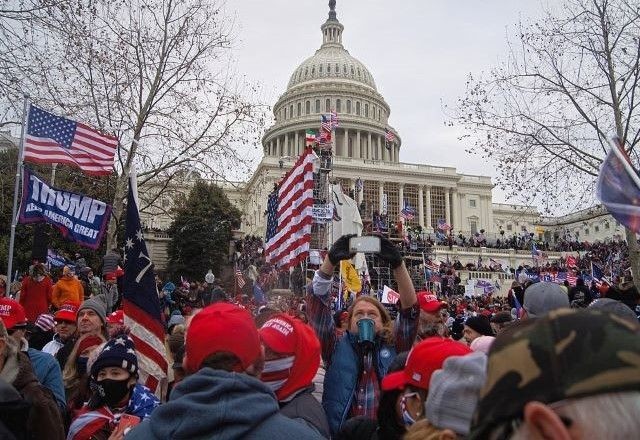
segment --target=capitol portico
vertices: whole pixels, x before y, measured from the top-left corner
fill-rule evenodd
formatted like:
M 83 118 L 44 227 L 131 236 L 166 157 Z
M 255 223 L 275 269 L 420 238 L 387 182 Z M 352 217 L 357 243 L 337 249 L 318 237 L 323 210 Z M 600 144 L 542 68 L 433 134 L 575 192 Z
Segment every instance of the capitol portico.
M 321 116 L 334 110 L 338 115 L 339 124 L 334 133 L 333 146 L 333 179 L 341 185 L 346 193 L 351 192 L 361 207 L 362 218 L 368 219 L 374 211 L 386 213 L 391 221 L 396 221 L 405 204 L 414 208 L 417 214 L 414 219 L 405 221 L 410 226 L 422 226 L 425 231 L 433 231 L 440 218 L 453 225 L 455 232 L 473 233 L 482 229 L 495 233 L 503 226 L 517 232 L 527 229 L 531 231 L 539 216 L 535 210 L 511 205 L 494 206 L 492 202 L 492 183 L 490 177 L 459 174 L 454 168 L 400 162 L 401 136 L 389 123 L 391 108 L 377 89 L 373 76 L 366 66 L 350 54 L 343 45 L 344 26 L 338 21 L 333 0 L 331 0 L 328 19 L 321 25 L 322 44 L 315 54 L 305 60 L 293 71 L 286 90 L 273 107 L 275 122 L 263 136 L 263 157 L 251 179 L 234 194 L 230 193 L 231 198 L 237 200 L 244 215 L 242 230 L 248 234 L 264 235 L 266 224 L 265 212 L 268 193 L 305 148 L 305 131 L 319 129 Z M 393 133 L 393 140 L 385 143 L 385 129 Z M 438 145 L 424 145 L 425 153 Z

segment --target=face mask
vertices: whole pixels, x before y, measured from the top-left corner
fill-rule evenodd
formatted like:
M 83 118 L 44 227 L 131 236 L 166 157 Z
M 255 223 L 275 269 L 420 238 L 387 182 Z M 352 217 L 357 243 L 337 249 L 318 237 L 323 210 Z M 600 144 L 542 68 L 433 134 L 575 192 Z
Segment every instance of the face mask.
M 44 280 L 44 276 L 40 275 L 41 276 L 36 276 L 35 280 L 38 282 L 42 282 Z
M 287 381 L 289 377 L 290 371 L 293 365 L 295 357 L 293 355 L 288 357 L 265 361 L 264 368 L 261 377 L 261 381 L 267 385 L 273 392 L 277 392 Z
M 407 409 L 406 405 L 406 401 L 408 397 L 418 396 L 417 395 L 417 393 L 410 393 L 402 396 L 401 402 L 401 406 L 403 422 L 405 426 L 409 426 L 413 425 L 416 421 L 411 415 Z
M 130 390 L 131 386 L 128 384 L 129 378 L 123 380 L 105 379 L 96 382 L 95 392 L 96 392 L 100 399 L 105 405 L 113 407 L 122 401 L 126 397 Z
M 88 357 L 78 357 L 76 361 L 76 369 L 79 375 L 84 375 L 87 371 L 87 369 Z

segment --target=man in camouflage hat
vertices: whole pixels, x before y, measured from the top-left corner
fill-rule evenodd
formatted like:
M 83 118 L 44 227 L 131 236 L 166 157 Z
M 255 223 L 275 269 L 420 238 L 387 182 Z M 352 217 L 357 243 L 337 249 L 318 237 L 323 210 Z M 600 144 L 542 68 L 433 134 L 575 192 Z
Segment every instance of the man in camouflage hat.
M 559 439 L 592 438 L 636 438 L 640 432 L 640 326 L 617 316 L 593 310 L 575 309 L 560 309 L 534 320 L 525 320 L 507 329 L 496 338 L 489 353 L 486 379 L 471 427 L 470 439 L 550 438 Z

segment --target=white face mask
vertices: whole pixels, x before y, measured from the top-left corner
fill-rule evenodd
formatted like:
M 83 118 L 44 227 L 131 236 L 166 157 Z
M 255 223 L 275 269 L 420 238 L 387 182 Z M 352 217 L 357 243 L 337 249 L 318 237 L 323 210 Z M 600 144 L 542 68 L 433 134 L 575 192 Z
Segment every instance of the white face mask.
M 38 283 L 39 282 L 43 281 L 45 277 L 42 275 L 38 275 L 40 276 L 36 276 L 35 279 Z

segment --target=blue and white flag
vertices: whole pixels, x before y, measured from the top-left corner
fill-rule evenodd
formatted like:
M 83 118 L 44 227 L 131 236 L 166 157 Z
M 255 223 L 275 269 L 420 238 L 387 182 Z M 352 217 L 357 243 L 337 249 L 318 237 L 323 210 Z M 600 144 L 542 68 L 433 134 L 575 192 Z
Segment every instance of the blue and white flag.
M 23 193 L 19 217 L 20 223 L 24 224 L 46 222 L 58 228 L 64 237 L 81 245 L 93 249 L 97 249 L 106 230 L 111 213 L 111 206 L 103 202 L 84 195 L 66 191 L 51 187 L 25 167 L 23 174 Z

